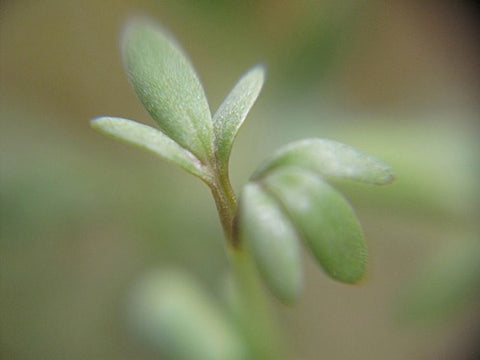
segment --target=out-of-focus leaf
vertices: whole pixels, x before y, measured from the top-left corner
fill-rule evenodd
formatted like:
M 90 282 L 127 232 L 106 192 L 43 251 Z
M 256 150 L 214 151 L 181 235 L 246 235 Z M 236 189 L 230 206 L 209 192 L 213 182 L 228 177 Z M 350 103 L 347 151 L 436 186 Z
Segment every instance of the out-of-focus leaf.
M 284 166 L 294 166 L 306 168 L 326 177 L 337 178 L 343 178 L 373 184 L 386 184 L 392 182 L 394 177 L 390 167 L 373 157 L 365 154 L 349 146 L 332 140 L 322 139 L 307 139 L 291 143 L 280 149 L 257 170 L 253 176 L 253 180 L 262 177 L 272 170 Z
M 164 133 L 206 163 L 213 153 L 213 130 L 211 116 L 204 90 L 190 62 L 172 36 L 159 26 L 145 20 L 134 20 L 127 25 L 122 40 L 122 49 L 124 62 L 131 82 L 140 100 Z
M 250 250 L 253 255 L 260 272 L 272 292 L 281 300 L 287 303 L 295 302 L 300 292 L 302 284 L 302 272 L 298 237 L 292 224 L 276 201 L 257 184 L 249 183 L 244 188 L 240 202 L 239 219 L 240 224 L 239 231 L 240 238 Z
M 266 187 L 282 205 L 292 220 L 298 232 L 312 251 L 319 263 L 328 275 L 337 280 L 348 283 L 355 283 L 363 277 L 365 272 L 367 252 L 362 229 L 352 209 L 346 200 L 335 190 L 318 176 L 310 171 L 292 168 L 277 170 L 264 179 Z
M 263 66 L 256 66 L 247 72 L 237 83 L 220 106 L 213 118 L 213 123 L 216 140 L 217 156 L 220 166 L 227 166 L 229 157 L 234 140 L 250 109 L 253 105 L 259 94 L 263 85 L 265 72 Z
M 171 270 L 151 273 L 139 282 L 133 291 L 130 312 L 131 324 L 141 338 L 162 354 L 173 360 L 247 360 L 247 351 L 240 337 L 235 331 L 233 326 L 219 309 L 197 284 L 185 274 Z
M 475 238 L 465 240 L 460 238 L 443 245 L 431 258 L 427 259 L 424 267 L 418 271 L 414 278 L 403 290 L 403 294 L 399 299 L 398 309 L 402 317 L 417 320 L 444 320 L 471 303 L 480 303 L 480 242 L 476 233 Z
M 258 267 L 250 251 L 246 246 L 243 246 L 232 250 L 229 254 L 232 266 L 232 270 L 225 279 L 224 295 L 228 309 L 232 319 L 248 344 L 251 351 L 249 360 L 266 360 L 272 359 L 285 360 L 286 350 L 284 346 L 284 340 L 280 333 L 272 312 L 271 302 L 265 297 L 262 280 L 264 280 L 259 276 Z
M 182 147 L 159 130 L 143 124 L 127 119 L 111 117 L 101 117 L 91 121 L 91 126 L 95 129 L 114 138 L 118 139 L 141 148 L 146 149 L 158 155 L 166 160 L 179 166 L 188 172 L 206 181 L 211 181 L 211 176 L 197 157 L 187 150 Z

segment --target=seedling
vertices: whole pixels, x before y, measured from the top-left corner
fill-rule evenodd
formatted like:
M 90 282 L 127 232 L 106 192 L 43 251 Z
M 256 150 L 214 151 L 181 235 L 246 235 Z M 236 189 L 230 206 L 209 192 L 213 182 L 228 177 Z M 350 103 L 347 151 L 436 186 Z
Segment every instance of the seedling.
M 135 320 L 138 327 L 170 356 L 187 360 L 270 359 L 283 358 L 269 314 L 268 306 L 257 278 L 257 272 L 272 293 L 284 303 L 294 303 L 302 292 L 302 277 L 299 245 L 304 242 L 325 273 L 339 282 L 356 283 L 365 275 L 367 252 L 362 229 L 349 203 L 327 182 L 331 179 L 344 179 L 372 184 L 388 184 L 394 179 L 390 168 L 378 160 L 351 147 L 331 140 L 309 139 L 296 142 L 283 147 L 257 169 L 243 189 L 238 202 L 229 180 L 229 158 L 236 135 L 261 91 L 265 75 L 264 66 L 256 66 L 244 74 L 212 117 L 203 88 L 194 69 L 176 41 L 165 29 L 147 20 L 134 20 L 126 26 L 122 40 L 122 53 L 126 71 L 138 97 L 157 124 L 159 129 L 130 120 L 114 117 L 102 117 L 92 120 L 91 126 L 101 132 L 154 153 L 202 180 L 211 190 L 224 232 L 232 272 L 227 292 L 231 311 L 228 315 L 220 311 L 205 294 L 181 274 L 158 274 L 150 276 L 137 290 Z

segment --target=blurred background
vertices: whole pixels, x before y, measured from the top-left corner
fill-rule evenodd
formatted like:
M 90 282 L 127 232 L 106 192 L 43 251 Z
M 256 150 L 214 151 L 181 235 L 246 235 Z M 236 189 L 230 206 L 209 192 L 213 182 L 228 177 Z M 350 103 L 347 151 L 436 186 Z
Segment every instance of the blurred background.
M 294 359 L 439 359 L 472 360 L 480 358 L 480 333 L 479 164 L 480 64 L 478 8 L 473 1 L 279 0 L 235 1 L 205 0 L 36 0 L 0 0 L 0 183 L 0 358 L 5 359 L 155 359 L 151 352 L 132 340 L 124 320 L 126 298 L 135 280 L 151 268 L 177 266 L 193 274 L 201 284 L 218 296 L 220 276 L 227 268 L 221 229 L 208 189 L 199 181 L 150 154 L 103 137 L 89 128 L 88 119 L 102 115 L 120 116 L 152 124 L 125 78 L 117 43 L 122 25 L 130 15 L 146 14 L 168 26 L 187 50 L 205 87 L 213 112 L 244 70 L 261 61 L 269 70 L 266 85 L 237 139 L 231 160 L 232 181 L 238 191 L 261 160 L 285 143 L 305 137 L 324 137 L 344 142 L 382 159 L 393 166 L 398 181 L 386 187 L 338 184 L 354 206 L 365 230 L 370 254 L 369 276 L 361 286 L 340 285 L 325 277 L 305 253 L 306 286 L 299 304 L 287 309 L 272 299 Z

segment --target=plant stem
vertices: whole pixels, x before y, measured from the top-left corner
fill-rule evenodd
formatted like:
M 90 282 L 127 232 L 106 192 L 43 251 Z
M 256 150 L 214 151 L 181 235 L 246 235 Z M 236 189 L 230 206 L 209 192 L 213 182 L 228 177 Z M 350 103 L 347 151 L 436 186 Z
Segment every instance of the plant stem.
M 236 242 L 233 231 L 233 226 L 237 205 L 236 196 L 229 180 L 228 176 L 217 176 L 217 181 L 210 186 L 212 194 L 214 198 L 224 233 L 228 244 L 235 247 L 237 245 Z
M 239 248 L 230 248 L 229 255 L 232 271 L 230 280 L 232 285 L 229 299 L 234 318 L 242 332 L 244 337 L 248 342 L 252 350 L 252 359 L 259 360 L 280 360 L 285 359 L 285 352 L 277 324 L 273 316 L 271 305 L 265 294 L 264 290 L 259 278 L 258 273 L 249 253 L 245 249 Z
M 234 231 L 234 224 L 237 207 L 236 195 L 229 181 L 228 172 L 217 173 L 216 182 L 210 186 L 214 198 L 226 239 L 228 244 L 227 249 L 228 257 L 231 265 L 230 288 L 229 300 L 235 320 L 252 349 L 252 355 L 255 360 L 280 360 L 285 358 L 282 344 L 279 334 L 277 325 L 273 318 L 269 302 L 263 288 L 256 268 L 249 253 L 240 242 Z

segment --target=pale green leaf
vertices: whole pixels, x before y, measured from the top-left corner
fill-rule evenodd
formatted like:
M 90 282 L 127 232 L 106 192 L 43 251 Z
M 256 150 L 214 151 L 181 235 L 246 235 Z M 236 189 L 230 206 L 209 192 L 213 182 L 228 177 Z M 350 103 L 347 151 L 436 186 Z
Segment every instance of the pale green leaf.
M 299 246 L 299 239 L 291 222 L 286 216 L 276 201 L 257 184 L 250 183 L 245 186 L 240 200 L 239 221 L 239 233 L 240 239 L 248 248 L 253 255 L 260 272 L 271 291 L 281 300 L 287 303 L 292 303 L 298 298 L 302 285 L 302 273 Z
M 322 139 L 305 139 L 287 145 L 279 150 L 256 171 L 253 177 L 255 179 L 262 177 L 270 171 L 283 166 L 294 166 L 306 168 L 326 177 L 346 179 L 373 184 L 386 184 L 392 182 L 394 177 L 390 167 L 379 160 L 369 155 L 363 153 L 349 146 L 332 140 Z
M 91 121 L 91 126 L 95 129 L 105 134 L 133 145 L 150 151 L 170 162 L 179 166 L 188 172 L 198 177 L 207 182 L 211 182 L 211 176 L 197 157 L 187 150 L 183 148 L 159 130 L 143 124 L 127 119 L 111 117 L 101 117 Z
M 423 261 L 422 268 L 417 271 L 410 280 L 406 287 L 402 290 L 398 305 L 399 314 L 414 321 L 442 321 L 450 318 L 459 312 L 474 304 L 480 304 L 480 242 L 477 233 L 470 238 L 460 235 L 448 242 L 440 245 L 435 253 Z
M 221 307 L 214 302 L 193 279 L 178 271 L 168 270 L 152 272 L 140 281 L 133 290 L 131 298 L 129 315 L 130 323 L 140 338 L 169 359 L 176 360 L 247 360 L 246 347 L 225 313 L 221 312 Z
M 217 157 L 221 166 L 227 166 L 229 157 L 234 140 L 247 115 L 257 98 L 263 85 L 265 72 L 263 66 L 256 66 L 243 75 L 225 99 L 213 117 L 213 123 L 216 140 Z
M 313 172 L 306 170 L 291 168 L 285 168 L 271 173 L 264 181 L 266 187 L 282 205 L 296 227 L 297 231 L 312 251 L 319 263 L 328 275 L 337 280 L 348 283 L 354 283 L 361 279 L 365 274 L 367 252 L 362 229 L 352 209 L 346 200 L 334 189 Z
M 191 64 L 173 37 L 165 30 L 159 26 L 144 20 L 134 20 L 127 25 L 122 39 L 122 48 L 124 63 L 131 82 L 140 100 L 164 133 L 205 162 L 213 155 L 213 130 L 211 116 L 204 90 Z

